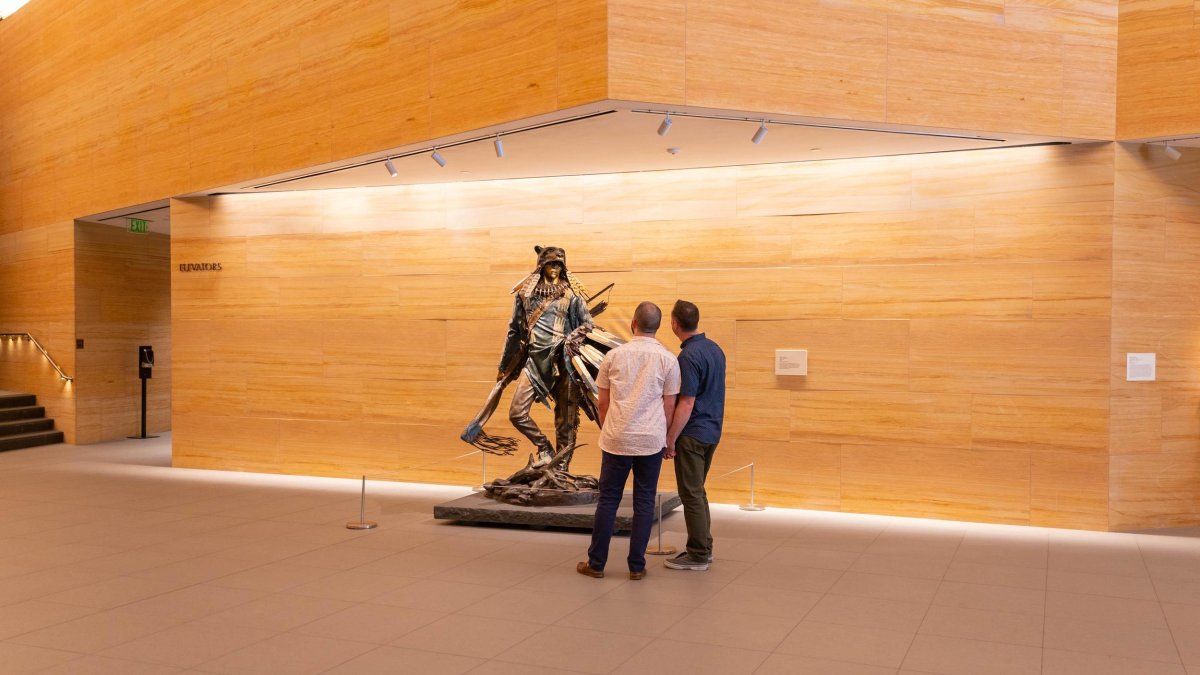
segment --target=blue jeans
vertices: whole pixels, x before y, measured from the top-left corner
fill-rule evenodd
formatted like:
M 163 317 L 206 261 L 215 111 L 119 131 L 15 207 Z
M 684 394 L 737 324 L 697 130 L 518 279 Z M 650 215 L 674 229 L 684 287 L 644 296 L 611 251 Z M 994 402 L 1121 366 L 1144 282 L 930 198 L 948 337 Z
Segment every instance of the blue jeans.
M 655 501 L 659 476 L 663 460 L 663 452 L 645 456 L 624 456 L 603 452 L 599 484 L 599 498 L 596 509 L 591 542 L 588 552 L 589 564 L 593 569 L 603 570 L 606 564 L 617 513 L 631 469 L 634 477 L 633 494 L 633 514 L 628 557 L 629 571 L 636 572 L 644 570 L 646 566 L 645 554 L 654 520 Z

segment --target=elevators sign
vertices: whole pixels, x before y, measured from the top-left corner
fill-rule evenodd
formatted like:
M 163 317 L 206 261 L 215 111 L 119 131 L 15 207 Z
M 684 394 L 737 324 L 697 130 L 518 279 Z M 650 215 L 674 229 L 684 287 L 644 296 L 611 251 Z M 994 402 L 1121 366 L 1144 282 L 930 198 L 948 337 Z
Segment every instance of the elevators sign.
M 1155 381 L 1156 377 L 1156 353 L 1127 353 L 1127 381 Z

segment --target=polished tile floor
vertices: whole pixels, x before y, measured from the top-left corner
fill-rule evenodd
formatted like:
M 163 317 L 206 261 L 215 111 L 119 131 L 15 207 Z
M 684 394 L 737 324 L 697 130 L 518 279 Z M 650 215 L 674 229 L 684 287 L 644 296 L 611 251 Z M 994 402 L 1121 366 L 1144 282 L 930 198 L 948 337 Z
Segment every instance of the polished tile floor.
M 343 526 L 358 515 L 356 481 L 169 469 L 169 437 L 82 447 L 58 446 L 0 454 L 0 673 L 145 674 L 170 673 L 508 674 L 613 673 L 884 675 L 891 674 L 1200 675 L 1200 537 L 1195 531 L 1166 534 L 1106 534 L 771 509 L 757 514 L 720 506 L 713 511 L 717 561 L 710 572 L 675 572 L 653 566 L 646 580 L 631 582 L 619 574 L 595 581 L 573 572 L 586 547 L 585 534 L 460 526 L 432 521 L 431 505 L 462 494 L 463 488 L 370 483 L 367 516 L 382 523 L 378 530 L 352 533 Z M 666 541 L 681 545 L 682 516 L 673 515 L 664 524 Z M 626 543 L 614 543 L 618 572 Z

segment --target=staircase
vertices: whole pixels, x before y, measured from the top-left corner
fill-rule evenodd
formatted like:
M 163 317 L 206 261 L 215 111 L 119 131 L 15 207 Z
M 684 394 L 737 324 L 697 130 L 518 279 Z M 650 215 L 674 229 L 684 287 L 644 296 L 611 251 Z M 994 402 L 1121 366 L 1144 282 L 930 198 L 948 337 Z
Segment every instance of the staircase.
M 45 408 L 36 404 L 36 395 L 0 391 L 0 451 L 12 450 L 64 442 L 63 432 L 54 430 L 54 421 L 45 417 Z

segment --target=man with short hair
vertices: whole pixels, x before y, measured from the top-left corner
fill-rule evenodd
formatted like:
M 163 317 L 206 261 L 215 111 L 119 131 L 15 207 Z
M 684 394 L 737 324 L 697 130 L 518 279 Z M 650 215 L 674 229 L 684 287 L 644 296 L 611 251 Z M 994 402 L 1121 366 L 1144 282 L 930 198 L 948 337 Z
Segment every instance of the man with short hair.
M 703 571 L 709 569 L 712 559 L 711 519 L 705 484 L 722 431 L 725 393 L 725 355 L 717 344 L 698 331 L 699 309 L 691 302 L 678 300 L 672 309 L 671 330 L 682 343 L 678 359 L 681 375 L 681 388 L 668 433 L 668 441 L 665 458 L 674 459 L 677 488 L 683 506 L 688 537 L 685 551 L 665 561 L 664 565 L 670 569 Z
M 599 443 L 602 453 L 598 500 L 587 561 L 578 563 L 577 573 L 596 578 L 603 577 L 618 509 L 629 474 L 633 472 L 633 515 L 627 563 L 631 580 L 645 577 L 645 554 L 653 522 L 657 487 L 668 430 L 680 384 L 679 366 L 673 355 L 654 338 L 661 322 L 661 310 L 651 302 L 643 302 L 637 306 L 631 326 L 632 340 L 609 351 L 602 362 L 596 379 L 599 420 L 602 429 Z

